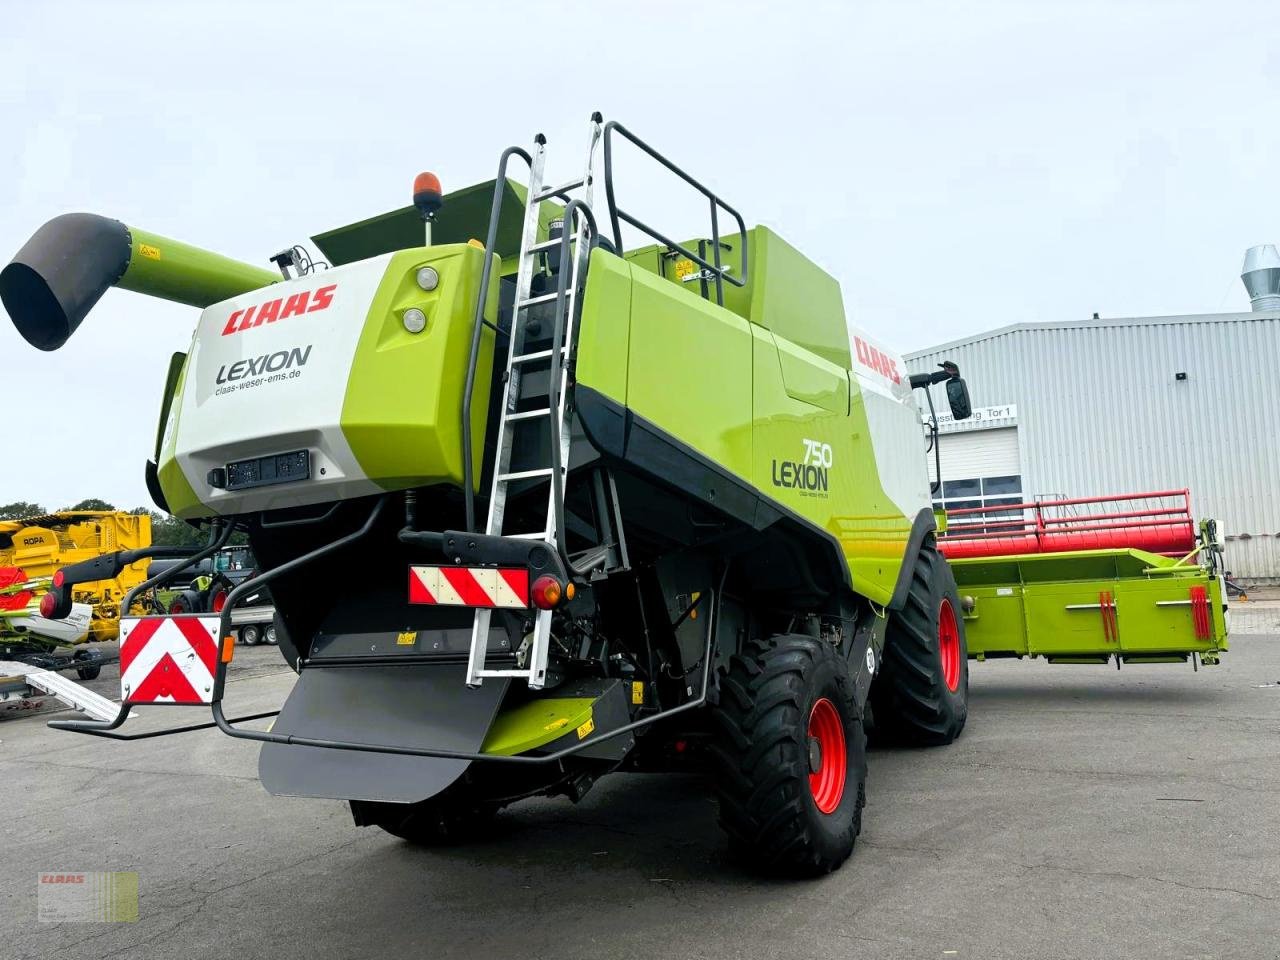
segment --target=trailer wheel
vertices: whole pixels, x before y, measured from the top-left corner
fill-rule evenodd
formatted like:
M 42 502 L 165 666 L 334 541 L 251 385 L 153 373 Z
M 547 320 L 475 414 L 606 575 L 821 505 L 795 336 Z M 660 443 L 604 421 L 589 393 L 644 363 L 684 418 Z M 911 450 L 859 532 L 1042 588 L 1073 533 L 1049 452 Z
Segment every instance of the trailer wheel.
M 261 628 L 255 624 L 248 624 L 241 627 L 239 631 L 239 636 L 240 642 L 246 645 L 258 645 L 261 641 Z
M 865 736 L 848 664 L 829 643 L 804 635 L 782 635 L 750 642 L 743 652 L 732 657 L 727 672 L 721 675 L 719 705 L 711 712 L 714 737 L 711 752 L 720 805 L 720 821 L 735 852 L 767 872 L 807 876 L 827 874 L 849 858 L 859 833 L 865 798 Z
M 415 845 L 428 846 L 445 846 L 473 839 L 478 835 L 480 828 L 490 821 L 499 808 L 499 804 L 482 801 L 474 797 L 469 784 L 460 780 L 436 796 L 418 803 L 406 804 L 370 801 L 350 801 L 352 813 L 357 826 L 376 826 L 390 834 Z
M 101 665 L 97 664 L 77 667 L 77 675 L 79 679 L 86 681 L 91 681 L 96 679 L 100 676 L 101 670 Z
M 274 623 L 266 625 L 263 635 L 263 639 L 266 644 L 273 645 L 278 645 L 278 639 Z
M 933 542 L 927 541 L 917 557 L 911 585 L 904 608 L 889 617 L 882 669 L 872 688 L 870 697 L 875 739 L 914 745 L 941 745 L 953 742 L 963 730 L 967 717 L 968 661 L 961 606 L 953 573 Z

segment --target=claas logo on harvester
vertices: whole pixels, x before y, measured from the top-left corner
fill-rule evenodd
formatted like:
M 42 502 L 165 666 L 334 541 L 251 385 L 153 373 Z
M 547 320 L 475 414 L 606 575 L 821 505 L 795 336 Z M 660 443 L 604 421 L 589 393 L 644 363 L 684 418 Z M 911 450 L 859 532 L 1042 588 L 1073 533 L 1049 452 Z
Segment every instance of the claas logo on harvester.
M 245 331 L 251 328 L 293 316 L 321 311 L 331 306 L 336 284 L 330 284 L 311 291 L 302 291 L 285 298 L 278 298 L 232 312 L 222 332 L 223 336 Z
M 897 361 L 866 342 L 860 337 L 854 336 L 854 342 L 856 355 L 859 362 L 863 365 L 875 371 L 896 384 L 901 383 L 901 376 L 897 368 Z

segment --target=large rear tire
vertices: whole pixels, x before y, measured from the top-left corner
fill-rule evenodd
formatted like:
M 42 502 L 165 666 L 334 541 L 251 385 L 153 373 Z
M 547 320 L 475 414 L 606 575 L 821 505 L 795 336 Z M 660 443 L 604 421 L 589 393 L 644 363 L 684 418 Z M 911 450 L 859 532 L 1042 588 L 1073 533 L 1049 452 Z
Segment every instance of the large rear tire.
M 203 601 L 200 593 L 191 589 L 182 591 L 171 599 L 168 610 L 169 614 L 187 614 L 203 612 Z
M 202 612 L 213 613 L 221 613 L 231 591 L 234 587 L 230 580 L 221 574 L 217 574 L 212 580 L 208 588 L 201 593 Z
M 910 589 L 903 609 L 890 615 L 881 671 L 872 688 L 870 699 L 876 740 L 923 746 L 949 744 L 961 734 L 967 718 L 968 662 L 961 606 L 953 573 L 931 539 L 925 542 L 916 559 Z
M 721 823 L 735 852 L 765 872 L 815 877 L 832 871 L 849 858 L 860 830 L 866 777 L 865 737 L 848 664 L 830 643 L 804 635 L 782 635 L 752 642 L 733 658 L 720 681 L 719 705 L 712 711 L 714 737 L 711 752 L 719 799 Z
M 376 826 L 390 834 L 415 845 L 430 846 L 445 846 L 476 839 L 484 826 L 490 822 L 499 808 L 498 804 L 477 799 L 473 795 L 469 784 L 459 781 L 434 797 L 417 803 L 405 804 L 369 801 L 350 801 L 353 816 L 358 826 Z

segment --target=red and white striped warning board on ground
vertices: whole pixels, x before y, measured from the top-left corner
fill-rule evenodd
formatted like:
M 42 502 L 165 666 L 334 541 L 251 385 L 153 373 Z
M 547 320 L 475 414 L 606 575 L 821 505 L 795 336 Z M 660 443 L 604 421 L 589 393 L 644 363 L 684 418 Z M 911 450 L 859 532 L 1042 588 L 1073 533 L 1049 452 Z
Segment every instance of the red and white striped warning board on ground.
M 413 566 L 409 569 L 409 602 L 415 604 L 441 605 L 488 608 L 527 608 L 529 604 L 529 575 L 525 568 L 476 568 L 445 566 Z
M 206 704 L 211 702 L 218 657 L 219 616 L 176 615 L 121 619 L 119 645 L 122 701 L 133 704 L 162 703 Z

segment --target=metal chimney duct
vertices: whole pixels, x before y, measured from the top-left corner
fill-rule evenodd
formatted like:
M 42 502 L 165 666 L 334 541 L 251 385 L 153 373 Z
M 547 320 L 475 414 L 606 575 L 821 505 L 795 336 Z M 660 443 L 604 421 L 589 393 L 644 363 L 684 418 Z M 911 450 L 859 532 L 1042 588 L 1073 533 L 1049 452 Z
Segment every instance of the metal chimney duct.
M 1267 244 L 1250 247 L 1246 252 L 1242 270 L 1241 278 L 1251 299 L 1253 312 L 1272 311 L 1280 311 L 1280 256 L 1275 245 Z

